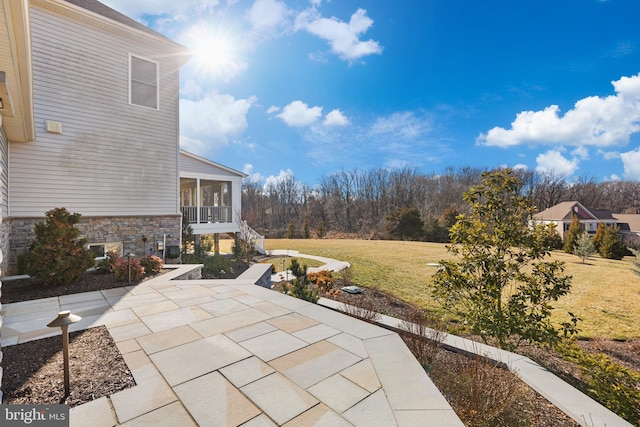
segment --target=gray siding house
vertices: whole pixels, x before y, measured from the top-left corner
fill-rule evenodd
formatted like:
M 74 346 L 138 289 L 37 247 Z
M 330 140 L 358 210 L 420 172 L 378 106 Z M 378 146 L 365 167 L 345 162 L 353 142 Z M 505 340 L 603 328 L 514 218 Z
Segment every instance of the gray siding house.
M 32 244 L 34 224 L 43 220 L 47 211 L 58 206 L 83 215 L 78 229 L 98 256 L 108 250 L 140 254 L 159 251 L 161 241 L 167 246 L 180 246 L 182 215 L 187 216 L 197 234 L 238 233 L 242 173 L 179 149 L 179 70 L 191 54 L 182 46 L 94 0 L 0 0 L 0 179 L 0 277 L 14 271 L 17 256 Z
M 83 215 L 78 229 L 98 256 L 109 250 L 141 255 L 152 251 L 158 254 L 159 244 L 180 246 L 183 213 L 192 222 L 197 233 L 242 233 L 239 217 L 242 173 L 186 152 L 179 149 L 179 69 L 191 57 L 187 49 L 95 0 L 0 0 L 0 278 L 14 273 L 17 256 L 32 244 L 34 225 L 45 218 L 45 212 L 59 206 Z

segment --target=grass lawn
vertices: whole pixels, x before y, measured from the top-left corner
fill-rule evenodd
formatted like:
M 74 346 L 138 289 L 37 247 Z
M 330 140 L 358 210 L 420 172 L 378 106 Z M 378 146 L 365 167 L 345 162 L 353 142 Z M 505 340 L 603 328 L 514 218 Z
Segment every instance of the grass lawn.
M 445 245 L 436 243 L 364 240 L 270 239 L 266 240 L 266 249 L 293 249 L 308 254 L 328 257 L 352 263 L 354 282 L 367 287 L 376 287 L 423 308 L 437 310 L 438 307 L 430 296 L 429 287 L 434 267 L 427 265 L 449 257 Z M 605 337 L 617 339 L 640 338 L 640 276 L 634 275 L 630 256 L 620 261 L 592 257 L 583 265 L 579 257 L 556 251 L 551 257 L 565 262 L 566 273 L 573 277 L 571 294 L 561 299 L 556 305 L 556 316 L 559 321 L 568 320 L 566 312 L 571 311 L 583 320 L 580 325 L 581 337 Z

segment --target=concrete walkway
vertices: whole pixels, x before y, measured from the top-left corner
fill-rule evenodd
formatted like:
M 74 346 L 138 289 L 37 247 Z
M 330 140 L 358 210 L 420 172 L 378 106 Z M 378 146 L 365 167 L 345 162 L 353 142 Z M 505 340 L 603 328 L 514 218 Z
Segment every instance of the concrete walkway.
M 337 272 L 350 267 L 350 263 L 329 258 L 305 254 L 302 254 L 295 250 L 290 250 L 273 250 L 267 251 L 267 255 L 274 256 L 286 256 L 311 259 L 324 263 L 322 266 L 313 268 L 308 268 L 308 272 L 314 272 L 326 270 L 327 271 Z M 278 282 L 292 278 L 291 270 L 287 270 L 272 275 L 271 280 L 274 282 Z
M 187 265 L 136 286 L 2 305 L 4 322 L 0 331 L 2 347 L 60 333 L 45 326 L 61 310 L 70 310 L 84 318 L 70 329 L 79 330 L 104 324 L 116 343 L 138 385 L 71 409 L 71 425 L 80 427 L 135 426 L 374 426 L 462 426 L 461 422 L 396 333 L 325 308 L 254 285 L 271 266 L 257 264 L 236 280 L 173 280 L 195 267 Z

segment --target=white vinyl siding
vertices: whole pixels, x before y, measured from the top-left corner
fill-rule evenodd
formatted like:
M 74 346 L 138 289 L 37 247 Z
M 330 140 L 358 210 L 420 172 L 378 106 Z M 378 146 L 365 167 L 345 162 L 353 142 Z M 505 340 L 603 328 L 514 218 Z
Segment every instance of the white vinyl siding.
M 241 180 L 241 176 L 232 172 L 216 166 L 212 164 L 201 161 L 197 159 L 181 153 L 180 156 L 180 171 L 181 175 L 204 175 L 220 177 L 221 181 L 223 177 L 234 178 Z
M 154 109 L 158 109 L 158 97 L 159 91 L 158 84 L 159 66 L 157 62 L 152 61 L 129 54 L 130 84 L 129 92 L 130 96 L 129 100 L 130 104 L 141 106 Z
M 41 216 L 51 208 L 60 207 L 89 216 L 166 215 L 178 214 L 178 70 L 181 59 L 168 53 L 167 44 L 144 37 L 119 35 L 31 6 L 33 50 L 34 103 L 36 130 L 36 141 L 10 144 L 11 169 L 10 216 Z M 158 61 L 159 75 L 159 111 L 129 104 L 129 52 L 135 52 Z M 47 119 L 62 123 L 62 134 L 47 133 L 44 126 Z

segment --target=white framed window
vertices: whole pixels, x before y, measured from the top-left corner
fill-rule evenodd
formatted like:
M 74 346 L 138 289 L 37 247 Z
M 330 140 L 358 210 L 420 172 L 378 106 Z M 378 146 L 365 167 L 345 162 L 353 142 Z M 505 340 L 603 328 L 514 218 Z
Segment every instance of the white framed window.
M 153 109 L 159 109 L 159 63 L 145 59 L 135 55 L 129 54 L 129 104 L 141 106 Z
M 116 253 L 118 256 L 122 256 L 122 249 L 123 247 L 122 242 L 109 242 L 107 243 L 91 243 L 87 244 L 87 248 L 91 250 L 94 254 L 96 259 L 102 259 L 106 258 L 106 254 L 111 251 Z

